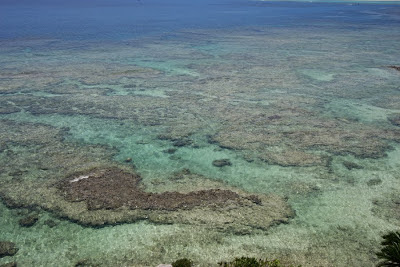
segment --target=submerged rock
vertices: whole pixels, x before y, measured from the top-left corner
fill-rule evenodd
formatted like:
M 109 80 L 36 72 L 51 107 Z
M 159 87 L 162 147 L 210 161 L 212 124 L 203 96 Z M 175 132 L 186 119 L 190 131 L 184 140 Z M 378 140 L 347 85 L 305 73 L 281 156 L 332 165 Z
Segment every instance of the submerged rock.
M 178 147 L 188 146 L 192 144 L 193 142 L 192 140 L 188 139 L 178 139 L 173 142 L 173 146 Z
M 79 260 L 79 261 L 75 263 L 74 267 L 91 267 L 100 266 L 97 264 L 92 263 L 92 261 L 88 259 L 83 259 Z
M 173 154 L 178 150 L 175 148 L 170 148 L 165 150 L 162 152 L 169 154 Z
M 188 136 L 185 135 L 181 136 L 174 136 L 174 134 L 170 133 L 168 134 L 162 134 L 157 136 L 158 139 L 161 140 L 165 140 L 172 141 L 173 146 L 178 147 L 188 146 L 193 144 L 193 140 L 189 139 Z
M 212 165 L 216 167 L 231 166 L 232 164 L 229 159 L 221 159 L 217 160 L 214 160 L 212 163 Z
M 364 168 L 362 166 L 357 164 L 353 162 L 348 161 L 344 161 L 343 164 L 348 170 L 356 169 L 360 169 Z
M 8 148 L 7 144 L 3 143 L 0 143 L 0 153 L 1 153 L 6 150 L 8 149 Z
M 400 114 L 394 114 L 388 117 L 389 122 L 390 121 L 392 125 L 396 126 L 400 126 Z
M 193 265 L 193 261 L 189 259 L 185 258 L 177 260 L 176 261 L 172 263 L 172 267 L 192 267 Z
M 307 167 L 308 166 L 321 165 L 325 166 L 329 163 L 329 158 L 325 156 L 317 155 L 310 153 L 302 151 L 296 150 L 286 150 L 278 152 L 271 152 L 267 151 L 259 155 L 259 158 L 271 164 L 276 164 L 284 167 L 295 166 Z
M 371 179 L 367 181 L 367 185 L 370 186 L 374 186 L 378 185 L 382 183 L 382 180 L 378 178 L 373 178 L 375 179 Z
M 393 65 L 391 65 L 389 66 L 387 67 L 395 70 L 400 71 L 400 66 Z
M 246 198 L 248 199 L 254 203 L 258 205 L 262 205 L 262 200 L 258 197 L 255 195 L 251 195 Z
M 18 251 L 18 249 L 15 244 L 15 243 L 7 241 L 0 241 L 0 258 L 7 256 L 11 256 L 15 255 Z
M 24 217 L 19 220 L 19 225 L 23 227 L 30 227 L 34 225 L 38 220 L 39 219 L 39 215 L 37 213 L 33 213 L 26 216 Z
M 268 116 L 268 119 L 271 120 L 278 120 L 282 118 L 281 116 L 277 115 L 271 115 L 273 116 Z
M 49 220 L 45 220 L 44 223 L 46 225 L 51 228 L 52 228 L 58 225 L 59 224 L 55 221 L 51 219 L 47 219 Z

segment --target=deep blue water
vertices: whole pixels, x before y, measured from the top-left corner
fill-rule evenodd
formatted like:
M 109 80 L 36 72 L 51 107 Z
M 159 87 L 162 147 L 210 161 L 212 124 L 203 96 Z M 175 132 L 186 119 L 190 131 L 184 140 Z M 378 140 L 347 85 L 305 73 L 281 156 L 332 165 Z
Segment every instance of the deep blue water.
M 102 0 L 80 1 L 76 0 L 68 1 L 57 0 L 53 1 L 44 0 L 36 1 L 13 1 L 8 0 L 0 2 L 0 39 L 19 38 L 60 38 L 69 40 L 84 39 L 128 39 L 151 34 L 161 34 L 181 29 L 220 28 L 236 26 L 264 26 L 275 27 L 298 26 L 328 27 L 333 24 L 337 27 L 342 23 L 345 28 L 349 22 L 357 22 L 361 26 L 370 26 L 386 24 L 390 24 L 394 27 L 400 26 L 400 5 L 341 3 L 281 2 L 264 2 L 240 0 L 197 0 L 193 1 L 183 0 L 126 0 L 108 1 Z

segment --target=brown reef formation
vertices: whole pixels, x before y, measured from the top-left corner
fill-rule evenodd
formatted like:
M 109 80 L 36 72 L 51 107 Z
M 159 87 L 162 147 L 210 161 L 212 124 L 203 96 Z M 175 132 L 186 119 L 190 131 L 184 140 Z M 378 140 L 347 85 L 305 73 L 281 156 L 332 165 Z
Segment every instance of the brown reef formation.
M 257 229 L 265 230 L 273 225 L 287 222 L 295 214 L 284 198 L 274 195 L 249 194 L 218 182 L 208 182 L 205 177 L 183 171 L 166 180 L 169 186 L 173 186 L 175 191 L 166 191 L 158 193 L 146 192 L 139 176 L 127 168 L 115 166 L 106 167 L 103 165 L 98 167 L 76 172 L 58 181 L 51 183 L 9 183 L 0 193 L 3 200 L 9 207 L 38 207 L 50 211 L 59 216 L 86 226 L 100 226 L 119 223 L 130 223 L 139 220 L 147 220 L 158 223 L 179 223 L 197 225 L 232 232 L 238 234 L 246 234 Z M 32 194 L 21 194 L 28 191 Z M 180 181 L 175 180 L 179 176 Z
M 360 121 L 349 119 L 345 113 L 335 116 L 329 113 L 324 105 L 330 102 L 331 96 L 352 99 L 376 97 L 371 100 L 375 105 L 398 109 L 400 101 L 398 96 L 392 93 L 383 96 L 378 88 L 396 88 L 395 83 L 382 86 L 380 79 L 355 73 L 339 75 L 335 82 L 327 83 L 322 87 L 302 80 L 288 65 L 279 59 L 266 58 L 270 65 L 265 65 L 259 55 L 247 51 L 245 65 L 236 65 L 237 57 L 244 56 L 236 53 L 225 55 L 227 61 L 211 64 L 189 64 L 186 70 L 200 75 L 168 75 L 155 67 L 143 67 L 130 64 L 114 63 L 92 63 L 50 66 L 43 62 L 34 69 L 25 68 L 6 70 L 0 78 L 8 78 L 0 82 L 0 114 L 10 114 L 23 111 L 39 116 L 44 114 L 81 115 L 105 119 L 128 120 L 132 123 L 157 128 L 160 135 L 169 140 L 178 148 L 191 145 L 191 135 L 202 131 L 220 146 L 244 151 L 246 155 L 283 166 L 327 166 L 333 154 L 349 154 L 363 158 L 374 158 L 383 157 L 393 141 L 400 142 L 400 131 L 387 126 L 376 126 Z M 191 62 L 206 56 L 198 51 L 180 49 L 157 55 L 167 61 L 174 56 L 187 57 Z M 134 54 L 122 48 L 117 50 L 125 56 Z M 163 97 L 151 95 L 153 91 L 162 91 Z M 173 88 L 165 88 L 165 84 L 174 84 Z M 116 55 L 112 54 L 101 55 L 110 58 Z M 41 88 L 41 93 L 29 88 Z M 155 52 L 145 50 L 151 57 Z M 361 85 L 364 90 L 355 90 Z M 74 83 L 65 83 L 67 79 Z M 260 42 L 262 48 L 265 42 Z
M 222 206 L 232 202 L 236 202 L 241 198 L 237 193 L 227 190 L 213 189 L 196 191 L 184 194 L 177 192 L 164 192 L 159 194 L 144 191 L 140 186 L 140 177 L 136 174 L 129 173 L 114 167 L 113 168 L 88 170 L 88 172 L 75 174 L 66 178 L 57 186 L 68 201 L 75 202 L 82 201 L 87 204 L 88 210 L 105 209 L 117 209 L 123 207 L 130 209 L 147 210 L 163 210 L 174 211 L 180 209 L 191 209 L 197 206 L 209 206 L 207 205 Z
M 132 172 L 115 167 L 108 168 L 98 168 L 76 173 L 67 177 L 55 185 L 59 194 L 71 205 L 79 209 L 71 213 L 66 209 L 67 216 L 81 223 L 92 225 L 100 225 L 112 223 L 134 221 L 140 219 L 147 219 L 153 222 L 162 223 L 184 223 L 214 227 L 218 229 L 229 229 L 238 233 L 243 233 L 255 228 L 266 229 L 272 225 L 284 222 L 294 215 L 290 208 L 281 197 L 271 195 L 269 196 L 249 194 L 239 190 L 228 187 L 218 182 L 209 182 L 213 185 L 208 187 L 204 177 L 185 171 L 175 174 L 171 181 L 179 177 L 179 187 L 174 186 L 176 191 L 166 191 L 158 193 L 146 192 L 140 182 L 140 177 Z M 189 190 L 185 183 L 193 182 L 193 178 L 197 180 L 196 191 Z M 202 183 L 204 188 L 200 188 Z
M 283 197 L 273 195 L 249 194 L 238 189 L 193 173 L 188 170 L 184 170 L 171 176 L 161 177 L 158 183 L 147 190 L 139 175 L 131 167 L 112 163 L 113 149 L 102 146 L 80 144 L 64 141 L 65 129 L 59 129 L 41 124 L 19 123 L 0 119 L 0 144 L 2 148 L 0 152 L 0 196 L 4 203 L 10 207 L 17 208 L 44 209 L 52 212 L 60 217 L 88 226 L 100 226 L 121 223 L 130 223 L 139 220 L 147 220 L 157 223 L 179 223 L 197 225 L 242 234 L 258 229 L 266 229 L 275 224 L 286 222 L 295 214 Z M 3 129 L 11 127 L 15 130 L 12 135 Z
M 226 116 L 224 126 L 210 138 L 223 147 L 246 151 L 250 154 L 271 164 L 276 164 L 284 166 L 328 166 L 331 155 L 345 155 L 350 154 L 362 158 L 377 158 L 385 156 L 390 147 L 389 141 L 400 142 L 400 131 L 392 128 L 379 128 L 358 122 L 344 119 L 322 118 L 315 113 L 294 106 L 290 108 L 277 99 L 273 109 L 280 114 L 281 118 L 270 120 L 268 115 L 243 109 L 235 114 L 227 112 L 231 116 Z M 296 105 L 302 105 L 301 100 Z
M 7 241 L 0 241 L 0 258 L 7 256 L 11 256 L 15 255 L 18 251 L 19 250 L 16 246 L 15 243 Z
M 400 71 L 400 66 L 392 65 L 387 67 L 393 69 L 395 70 Z

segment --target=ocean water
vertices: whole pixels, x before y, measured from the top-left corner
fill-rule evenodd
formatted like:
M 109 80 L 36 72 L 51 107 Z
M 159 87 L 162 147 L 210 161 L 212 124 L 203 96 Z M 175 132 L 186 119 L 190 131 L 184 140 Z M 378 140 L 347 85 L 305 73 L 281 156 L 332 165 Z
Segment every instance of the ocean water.
M 14 261 L 20 266 L 155 266 L 182 258 L 191 258 L 196 266 L 218 266 L 218 262 L 243 256 L 281 260 L 285 264 L 308 266 L 376 266 L 382 234 L 400 228 L 400 5 L 395 3 L 315 2 L 278 2 L 235 0 L 193 1 L 174 0 L 104 1 L 3 1 L 0 5 L 0 240 L 13 242 L 19 249 L 15 255 L 0 258 L 0 265 Z

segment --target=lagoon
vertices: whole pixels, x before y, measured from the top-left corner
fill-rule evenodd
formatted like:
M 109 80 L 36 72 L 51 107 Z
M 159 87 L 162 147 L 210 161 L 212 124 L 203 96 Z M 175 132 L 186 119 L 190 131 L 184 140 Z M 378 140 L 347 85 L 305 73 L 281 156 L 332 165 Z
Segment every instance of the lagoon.
M 227 1 L 157 1 L 40 1 L 1 1 L 0 6 L 0 217 L 0 241 L 11 241 L 19 248 L 15 255 L 0 258 L 0 264 L 15 262 L 20 266 L 153 266 L 183 258 L 191 258 L 197 266 L 217 266 L 218 261 L 228 261 L 241 256 L 280 259 L 282 263 L 306 266 L 376 266 L 382 234 L 399 229 L 400 107 L 400 6 L 395 3 Z

